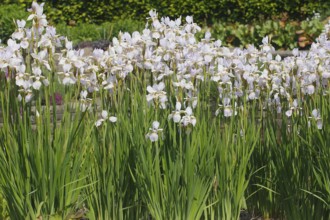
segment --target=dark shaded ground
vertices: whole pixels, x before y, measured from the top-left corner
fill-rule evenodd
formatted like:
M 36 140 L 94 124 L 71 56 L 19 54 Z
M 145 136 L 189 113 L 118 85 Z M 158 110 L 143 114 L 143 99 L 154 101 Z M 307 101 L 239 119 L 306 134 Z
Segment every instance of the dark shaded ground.
M 242 210 L 240 214 L 240 220 L 251 220 L 252 218 L 252 217 L 246 210 Z
M 96 49 L 100 49 L 107 50 L 110 44 L 110 41 L 104 40 L 101 40 L 97 41 L 88 41 L 79 43 L 73 48 L 76 49 L 91 48 Z

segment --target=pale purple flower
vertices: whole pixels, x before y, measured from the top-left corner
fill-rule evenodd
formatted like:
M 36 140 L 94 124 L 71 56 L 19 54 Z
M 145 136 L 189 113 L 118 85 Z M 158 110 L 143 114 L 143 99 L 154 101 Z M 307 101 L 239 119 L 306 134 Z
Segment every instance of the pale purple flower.
M 113 123 L 115 123 L 117 121 L 117 117 L 113 116 L 108 116 L 108 112 L 105 110 L 103 110 L 101 114 L 101 118 L 95 122 L 95 126 L 98 127 L 102 125 L 103 123 L 104 122 L 108 120 Z
M 183 116 L 181 120 L 181 124 L 185 127 L 187 127 L 190 123 L 193 126 L 195 126 L 197 121 L 195 117 L 196 116 L 193 116 L 192 108 L 189 106 L 188 106 L 185 111 L 185 115 Z
M 146 95 L 146 98 L 149 103 L 152 101 L 155 103 L 159 104 L 161 108 L 165 109 L 166 107 L 165 102 L 166 104 L 167 99 L 166 92 L 162 90 L 166 89 L 165 88 L 165 84 L 162 82 L 158 83 L 160 84 L 154 84 L 152 87 L 150 86 L 147 87 L 147 90 L 149 94 Z
M 154 121 L 152 124 L 152 128 L 149 128 L 149 132 L 146 134 L 146 138 L 150 140 L 151 142 L 155 142 L 158 141 L 159 137 L 159 133 L 160 133 L 164 130 L 159 128 L 160 124 L 158 121 Z
M 323 126 L 323 124 L 320 111 L 319 109 L 315 109 L 313 110 L 312 111 L 312 117 L 308 117 L 312 119 L 316 122 L 316 124 L 318 129 L 321 130 Z
M 168 117 L 168 119 L 174 119 L 172 120 L 176 123 L 179 123 L 181 119 L 181 114 L 185 112 L 183 111 L 181 111 L 181 104 L 180 102 L 176 102 L 176 110 L 171 113 Z
M 193 17 L 191 16 L 186 16 L 186 21 L 188 24 L 192 24 L 193 22 Z

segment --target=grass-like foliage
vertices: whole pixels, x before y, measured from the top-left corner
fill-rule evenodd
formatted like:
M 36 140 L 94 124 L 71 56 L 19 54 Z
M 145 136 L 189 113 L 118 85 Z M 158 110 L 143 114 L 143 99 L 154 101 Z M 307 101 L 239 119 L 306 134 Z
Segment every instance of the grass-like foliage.
M 291 219 L 328 219 L 330 212 L 329 166 L 330 147 L 330 97 L 329 93 L 330 61 L 329 25 L 307 52 L 293 51 L 294 56 L 283 59 L 273 55 L 274 49 L 265 36 L 259 49 L 252 47 L 231 50 L 221 45 L 221 40 L 213 41 L 209 33 L 199 42 L 194 35 L 201 30 L 188 15 L 184 25 L 180 18 L 173 20 L 166 18 L 159 20 L 155 11 L 151 11 L 148 24 L 142 32 L 120 33 L 107 50 L 95 49 L 91 55 L 85 56 L 82 50 L 73 50 L 71 41 L 56 34 L 56 29 L 48 25 L 41 5 L 33 2 L 28 19 L 15 21 L 17 28 L 5 46 L 0 48 L 0 108 L 2 121 L 0 131 L 0 193 L 5 202 L 0 205 L 5 210 L 3 218 L 20 219 L 78 219 L 84 217 L 92 219 L 238 219 L 243 208 L 267 216 Z

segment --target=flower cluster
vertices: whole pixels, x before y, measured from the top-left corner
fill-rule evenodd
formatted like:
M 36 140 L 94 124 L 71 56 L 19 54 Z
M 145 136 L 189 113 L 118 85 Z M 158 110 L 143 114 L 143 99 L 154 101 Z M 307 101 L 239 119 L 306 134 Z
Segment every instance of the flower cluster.
M 182 105 L 180 104 L 182 103 L 178 102 L 176 104 L 176 110 L 171 113 L 168 117 L 168 119 L 174 119 L 172 120 L 176 123 L 179 123 L 186 127 L 190 124 L 193 126 L 195 126 L 196 122 L 196 118 L 192 115 L 192 109 L 189 105 L 185 110 L 181 110 Z
M 42 86 L 48 86 L 49 82 L 49 77 L 44 73 L 52 70 L 51 64 L 51 60 L 55 52 L 55 47 L 60 45 L 61 38 L 57 36 L 54 28 L 48 25 L 46 17 L 43 13 L 43 4 L 39 5 L 34 1 L 30 10 L 31 14 L 26 20 L 17 20 L 16 22 L 17 30 L 12 34 L 11 38 L 7 42 L 7 47 L 0 48 L 0 70 L 6 73 L 7 79 L 15 78 L 15 82 L 18 87 L 19 94 L 18 98 L 22 101 L 23 97 L 26 102 L 28 102 L 32 99 L 36 91 L 40 90 Z M 32 21 L 32 27 L 28 28 L 26 21 Z
M 279 112 L 284 111 L 289 118 L 294 114 L 302 114 L 300 103 L 305 99 L 316 94 L 328 95 L 330 75 L 330 42 L 328 38 L 330 31 L 330 23 L 326 26 L 325 30 L 311 47 L 310 52 L 304 52 L 297 49 L 292 51 L 293 55 L 283 59 L 278 55 L 274 57 L 274 49 L 271 45 L 268 36 L 264 38 L 259 50 L 253 46 L 249 46 L 245 49 L 223 47 L 220 40 L 212 40 L 211 35 L 208 31 L 202 40 L 198 41 L 194 35 L 202 29 L 193 22 L 193 17 L 187 16 L 183 25 L 181 17 L 173 21 L 167 17 L 159 19 L 156 11 L 150 11 L 150 16 L 146 27 L 142 32 L 120 33 L 118 38 L 112 38 L 112 43 L 107 50 L 95 49 L 91 55 L 86 56 L 83 50 L 74 50 L 70 41 L 66 38 L 58 36 L 54 27 L 49 26 L 43 11 L 43 5 L 32 2 L 31 14 L 26 21 L 22 20 L 16 21 L 17 29 L 7 43 L 6 47 L 0 48 L 0 71 L 4 73 L 7 79 L 14 79 L 19 91 L 19 99 L 23 99 L 27 102 L 33 99 L 34 94 L 44 86 L 48 86 L 50 73 L 54 74 L 63 85 L 70 86 L 78 85 L 83 91 L 80 96 L 82 110 L 86 111 L 91 100 L 87 99 L 87 94 L 104 90 L 109 91 L 109 95 L 126 81 L 133 74 L 137 72 L 145 74 L 145 78 L 152 78 L 146 88 L 147 92 L 146 99 L 153 107 L 163 109 L 170 109 L 169 119 L 185 127 L 189 125 L 195 126 L 194 110 L 198 104 L 200 85 L 207 80 L 217 85 L 220 104 L 215 114 L 230 117 L 236 116 L 244 103 L 258 100 L 267 108 L 272 108 Z M 102 113 L 102 117 L 95 125 L 99 125 L 109 117 Z M 176 101 L 175 109 L 168 101 L 171 97 Z M 64 48 L 57 54 L 55 47 L 60 47 L 64 42 Z M 154 132 L 147 137 L 153 140 L 157 139 Z M 315 120 L 321 121 L 320 114 L 316 114 Z M 28 21 L 32 21 L 32 27 L 27 27 Z M 159 129 L 153 126 L 153 131 Z

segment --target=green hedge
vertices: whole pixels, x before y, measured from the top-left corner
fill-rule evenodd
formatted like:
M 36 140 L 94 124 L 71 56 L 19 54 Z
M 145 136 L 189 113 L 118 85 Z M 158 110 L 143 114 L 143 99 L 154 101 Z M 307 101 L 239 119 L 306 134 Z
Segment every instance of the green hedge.
M 323 24 L 319 18 L 315 17 L 301 22 L 286 20 L 286 18 L 271 20 L 266 20 L 244 24 L 237 22 L 215 22 L 208 27 L 204 26 L 203 31 L 196 36 L 202 39 L 205 31 L 210 30 L 213 38 L 220 39 L 224 46 L 243 47 L 249 44 L 259 45 L 263 37 L 267 35 L 272 39 L 272 43 L 276 49 L 292 49 L 298 47 L 306 49 L 320 33 L 323 29 Z M 89 41 L 110 40 L 115 36 L 118 36 L 119 31 L 125 32 L 142 31 L 146 21 L 141 21 L 132 19 L 127 17 L 109 22 L 105 22 L 101 24 L 90 24 L 86 22 L 78 22 L 71 26 L 64 22 L 55 24 L 58 33 L 63 36 L 67 36 L 76 45 L 81 42 Z M 4 44 L 15 28 L 13 18 L 18 19 L 27 18 L 28 15 L 24 7 L 12 4 L 10 5 L 0 5 L 0 38 Z
M 178 17 L 181 15 L 193 15 L 196 22 L 200 24 L 212 24 L 214 20 L 219 21 L 224 21 L 246 23 L 256 20 L 265 19 L 270 19 L 274 17 L 280 17 L 284 11 L 290 18 L 294 18 L 298 20 L 302 20 L 313 15 L 314 12 L 324 12 L 326 9 L 329 14 L 330 1 L 328 0 L 231 0 L 168 0 L 164 1 L 156 0 L 72 0 L 46 0 L 45 10 L 47 15 L 56 23 L 68 23 L 72 20 L 76 22 L 83 22 L 100 24 L 107 21 L 111 21 L 126 18 L 130 18 L 144 21 L 147 16 L 150 9 L 156 9 L 161 16 Z M 28 8 L 33 0 L 0 0 L 0 3 L 18 3 Z

